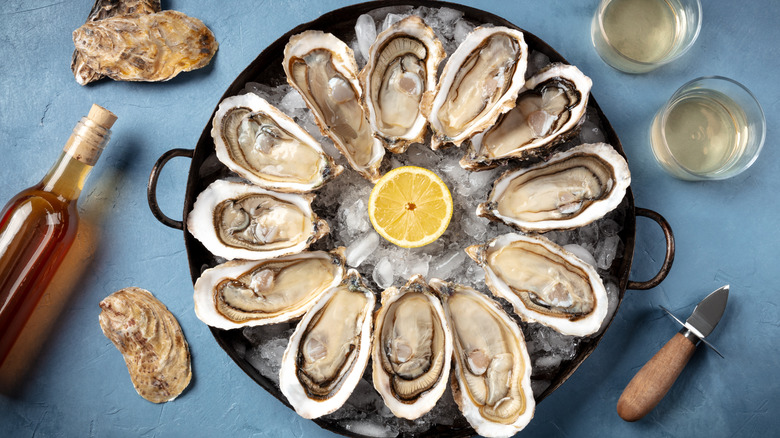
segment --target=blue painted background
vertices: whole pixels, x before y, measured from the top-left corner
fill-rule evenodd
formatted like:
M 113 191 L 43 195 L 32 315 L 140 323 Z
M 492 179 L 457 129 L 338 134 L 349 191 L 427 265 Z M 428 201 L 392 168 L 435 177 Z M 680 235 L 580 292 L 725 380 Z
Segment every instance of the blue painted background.
M 78 244 L 67 261 L 69 275 L 61 275 L 37 311 L 35 328 L 24 334 L 26 347 L 14 391 L 0 397 L 0 428 L 5 436 L 332 436 L 308 420 L 303 420 L 256 385 L 224 354 L 192 310 L 191 282 L 181 233 L 160 225 L 147 209 L 145 183 L 155 159 L 172 147 L 193 147 L 223 91 L 262 49 L 293 27 L 351 2 L 330 0 L 231 2 L 215 1 L 163 1 L 163 6 L 201 19 L 212 29 L 221 46 L 210 66 L 161 84 L 102 82 L 84 88 L 75 82 L 69 68 L 72 49 L 71 32 L 85 21 L 92 0 L 4 0 L 0 5 L 0 201 L 39 180 L 57 157 L 73 126 L 95 101 L 119 115 L 109 146 L 87 183 L 80 206 L 84 223 Z M 645 292 L 629 291 L 614 321 L 596 351 L 560 389 L 538 406 L 535 418 L 521 436 L 618 436 L 687 437 L 769 436 L 780 424 L 780 386 L 776 367 L 780 361 L 780 292 L 778 271 L 780 208 L 777 136 L 780 125 L 780 3 L 769 0 L 743 2 L 704 0 L 704 21 L 698 41 L 682 59 L 648 74 L 635 76 L 619 73 L 603 63 L 590 44 L 589 25 L 597 1 L 520 0 L 509 2 L 467 1 L 463 3 L 500 15 L 543 39 L 594 80 L 594 95 L 620 137 L 629 160 L 636 205 L 658 211 L 670 221 L 677 241 L 677 256 L 669 277 L 658 287 Z M 766 113 L 768 126 L 766 147 L 752 168 L 729 181 L 690 183 L 671 178 L 655 163 L 648 145 L 648 130 L 653 114 L 680 85 L 701 75 L 724 75 L 740 81 L 756 94 Z M 189 389 L 173 402 L 157 406 L 140 398 L 131 386 L 122 357 L 100 331 L 98 302 L 113 291 L 132 285 L 152 290 L 178 318 L 191 347 L 194 377 Z M 678 329 L 657 307 L 663 305 L 685 318 L 698 300 L 724 283 L 731 283 L 731 296 L 723 319 L 710 338 L 727 358 L 700 349 L 664 401 L 644 420 L 629 425 L 615 413 L 616 401 L 628 380 Z M 665 251 L 661 232 L 651 221 L 639 218 L 632 280 L 648 279 L 657 271 Z M 163 210 L 175 219 L 180 216 L 189 159 L 174 159 L 161 175 L 158 193 Z

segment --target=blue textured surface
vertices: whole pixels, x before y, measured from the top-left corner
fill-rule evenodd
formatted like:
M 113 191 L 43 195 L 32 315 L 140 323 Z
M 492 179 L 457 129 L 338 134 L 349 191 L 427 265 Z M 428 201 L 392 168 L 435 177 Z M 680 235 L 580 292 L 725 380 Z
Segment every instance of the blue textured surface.
M 676 235 L 677 255 L 671 274 L 660 286 L 646 292 L 628 291 L 617 315 L 596 351 L 560 389 L 538 406 L 535 418 L 521 436 L 618 436 L 687 437 L 768 436 L 780 426 L 780 385 L 776 366 L 780 361 L 780 291 L 777 272 L 780 210 L 777 133 L 780 128 L 780 48 L 780 3 L 769 0 L 744 2 L 705 0 L 702 31 L 691 51 L 676 62 L 645 75 L 625 75 L 605 65 L 591 46 L 588 26 L 597 1 L 559 2 L 527 0 L 508 2 L 467 1 L 463 3 L 495 13 L 539 36 L 594 80 L 593 93 L 622 140 L 633 175 L 632 185 L 637 205 L 658 211 L 668 219 Z M 92 1 L 5 0 L 0 5 L 0 133 L 3 167 L 0 173 L 0 200 L 38 181 L 58 155 L 74 124 L 95 101 L 119 115 L 111 143 L 88 181 L 80 207 L 86 223 L 75 252 L 68 261 L 77 278 L 59 280 L 67 295 L 47 294 L 38 315 L 40 333 L 29 335 L 29 345 L 39 349 L 13 395 L 0 395 L 0 430 L 7 436 L 333 436 L 310 421 L 303 420 L 255 384 L 228 358 L 193 312 L 191 282 L 181 233 L 160 225 L 149 212 L 144 192 L 153 161 L 171 147 L 193 148 L 222 92 L 261 50 L 291 28 L 351 2 L 330 0 L 236 2 L 163 0 L 163 6 L 201 19 L 214 31 L 221 48 L 209 67 L 161 84 L 101 82 L 84 88 L 76 83 L 70 71 L 71 32 L 85 21 Z M 648 145 L 648 128 L 654 113 L 681 83 L 702 75 L 725 75 L 741 82 L 756 94 L 768 117 L 767 144 L 755 165 L 745 173 L 728 181 L 691 183 L 672 179 L 654 161 Z M 114 290 L 133 285 L 152 290 L 178 318 L 191 347 L 194 377 L 190 387 L 174 402 L 156 406 L 135 394 L 121 356 L 99 330 L 98 302 Z M 678 329 L 658 308 L 660 304 L 685 318 L 698 300 L 724 283 L 731 283 L 731 295 L 724 318 L 709 339 L 727 356 L 724 360 L 709 351 L 698 351 L 666 398 L 646 419 L 629 425 L 615 413 L 616 401 L 628 380 Z M 664 249 L 661 232 L 651 221 L 639 218 L 632 279 L 648 279 L 658 270 Z M 179 158 L 170 163 L 160 179 L 158 194 L 164 212 L 179 218 L 190 161 Z

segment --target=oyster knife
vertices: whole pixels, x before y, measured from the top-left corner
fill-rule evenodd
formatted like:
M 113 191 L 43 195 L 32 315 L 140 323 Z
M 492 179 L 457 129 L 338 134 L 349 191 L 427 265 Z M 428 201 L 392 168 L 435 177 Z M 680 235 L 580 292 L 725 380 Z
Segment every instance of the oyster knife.
M 730 286 L 726 285 L 711 293 L 698 304 L 689 318 L 683 324 L 666 309 L 662 308 L 684 327 L 656 353 L 637 373 L 625 388 L 617 404 L 617 411 L 621 418 L 627 421 L 635 421 L 641 419 L 655 407 L 665 395 L 674 383 L 694 352 L 697 345 L 702 341 L 718 353 L 704 338 L 710 334 L 719 321 L 725 309 Z

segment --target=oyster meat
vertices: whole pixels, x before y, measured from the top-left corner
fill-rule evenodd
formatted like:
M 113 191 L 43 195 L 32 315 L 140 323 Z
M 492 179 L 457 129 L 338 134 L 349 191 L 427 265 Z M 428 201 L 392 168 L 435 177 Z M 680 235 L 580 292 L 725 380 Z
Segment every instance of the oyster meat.
M 342 406 L 361 379 L 369 360 L 372 340 L 372 314 L 375 303 L 374 292 L 366 287 L 357 271 L 350 269 L 345 279 L 338 285 L 328 290 L 305 315 L 296 328 L 283 355 L 281 366 L 279 388 L 299 415 L 308 419 L 316 418 L 333 412 Z
M 84 63 L 97 73 L 115 80 L 134 81 L 166 81 L 184 71 L 189 71 L 206 66 L 219 48 L 213 34 L 199 19 L 188 16 L 178 11 L 167 10 L 150 14 L 143 14 L 136 16 L 118 16 L 87 23 L 73 32 L 73 39 L 75 47 Z
M 550 148 L 567 140 L 577 133 L 585 115 L 592 81 L 574 66 L 554 62 L 545 67 L 527 81 L 517 98 L 515 107 L 500 117 L 494 126 L 475 136 L 471 140 L 469 150 L 460 163 L 465 169 L 476 170 L 493 167 L 500 164 L 500 160 L 511 158 L 523 158 L 546 153 Z
M 423 102 L 431 99 L 436 87 L 436 80 L 438 65 L 445 56 L 444 48 L 431 29 L 417 16 L 409 16 L 391 26 L 379 34 L 370 49 L 368 62 L 360 74 L 369 121 L 374 131 L 384 142 L 386 147 L 393 153 L 402 153 L 413 143 L 422 142 L 427 126 L 427 120 L 421 110 Z
M 534 416 L 535 402 L 530 382 L 531 364 L 522 332 L 516 323 L 490 298 L 472 288 L 432 278 L 430 285 L 441 297 L 447 321 L 452 329 L 455 361 L 454 378 L 451 383 L 454 398 L 464 416 L 478 434 L 487 437 L 509 437 L 523 429 Z
M 278 323 L 297 318 L 309 310 L 324 292 L 342 281 L 344 270 L 343 247 L 330 253 L 322 251 L 304 252 L 268 260 L 256 261 L 235 260 L 226 262 L 203 272 L 194 285 L 194 310 L 199 319 L 210 326 L 225 329 Z
M 352 50 L 343 42 L 333 35 L 319 31 L 307 31 L 291 37 L 285 48 L 283 66 L 289 84 L 300 93 L 308 107 L 312 110 L 315 120 L 323 134 L 329 137 L 342 154 L 346 157 L 351 167 L 373 183 L 380 178 L 379 167 L 384 156 L 385 150 L 380 140 L 375 138 L 361 102 L 362 91 L 357 75 L 357 67 Z
M 187 229 L 196 238 L 213 254 L 229 259 L 241 258 L 254 260 L 267 259 L 294 253 L 298 253 L 329 232 L 328 224 L 314 213 L 311 208 L 312 194 L 301 195 L 271 192 L 256 186 L 223 180 L 217 180 L 200 193 L 187 219 Z
M 149 14 L 161 11 L 161 4 L 160 0 L 96 0 L 88 17 L 86 22 L 93 22 L 116 16 L 136 16 L 144 14 Z M 96 81 L 104 77 L 96 72 L 83 61 L 78 50 L 74 50 L 72 57 L 71 68 L 74 74 L 76 81 L 81 85 Z
M 598 332 L 605 318 L 608 310 L 607 294 L 601 279 L 595 269 L 558 245 L 541 236 L 528 236 L 516 234 L 504 234 L 483 245 L 473 245 L 466 249 L 467 254 L 485 269 L 487 285 L 493 294 L 509 301 L 518 315 L 526 322 L 537 322 L 550 327 L 565 335 L 585 336 Z
M 440 302 L 422 276 L 416 275 L 400 289 L 392 287 L 382 292 L 382 304 L 375 317 L 375 327 L 372 351 L 374 386 L 395 416 L 413 420 L 431 410 L 446 389 L 452 353 L 452 343 L 450 329 Z
M 188 386 L 192 375 L 188 344 L 176 319 L 167 308 L 148 291 L 137 287 L 129 287 L 113 293 L 100 302 L 101 312 L 99 316 L 100 325 L 104 334 L 116 347 L 124 357 L 133 384 L 138 394 L 147 400 L 156 403 L 161 403 L 173 400 Z
M 555 155 L 547 161 L 531 166 L 507 172 L 496 180 L 487 201 L 478 206 L 477 215 L 501 221 L 520 230 L 530 232 L 543 232 L 556 229 L 567 229 L 584 226 L 602 217 L 619 205 L 630 183 L 630 173 L 626 160 L 611 146 L 604 143 L 580 145 Z
M 229 168 L 252 183 L 271 190 L 286 192 L 307 192 L 318 188 L 328 180 L 342 172 L 343 168 L 335 164 L 316 140 L 290 118 L 258 95 L 251 93 L 229 97 L 221 102 L 213 120 L 211 134 L 214 140 L 217 158 Z
M 452 143 L 458 146 L 466 139 L 492 125 L 500 114 L 507 111 L 513 107 L 518 93 L 524 84 L 528 50 L 522 32 L 505 27 L 478 27 L 466 38 L 449 58 L 440 78 L 437 92 L 430 106 L 424 109 L 434 133 L 431 148 L 436 149 L 446 143 Z

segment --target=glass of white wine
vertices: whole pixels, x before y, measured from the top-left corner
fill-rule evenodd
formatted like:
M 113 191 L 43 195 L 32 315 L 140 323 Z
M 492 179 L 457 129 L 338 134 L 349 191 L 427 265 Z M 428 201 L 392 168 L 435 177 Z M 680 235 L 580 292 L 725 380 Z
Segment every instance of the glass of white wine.
M 629 73 L 645 73 L 674 60 L 681 56 L 692 46 L 700 31 L 702 10 L 700 0 L 601 0 L 591 24 L 591 35 L 593 44 L 597 52 L 606 63 L 619 70 Z
M 757 158 L 765 140 L 766 123 L 763 111 L 755 96 L 746 88 L 734 80 L 717 76 L 693 79 L 678 89 L 656 115 L 650 129 L 650 142 L 654 156 L 661 166 L 674 176 L 687 180 L 715 180 L 733 177 L 750 167 Z

